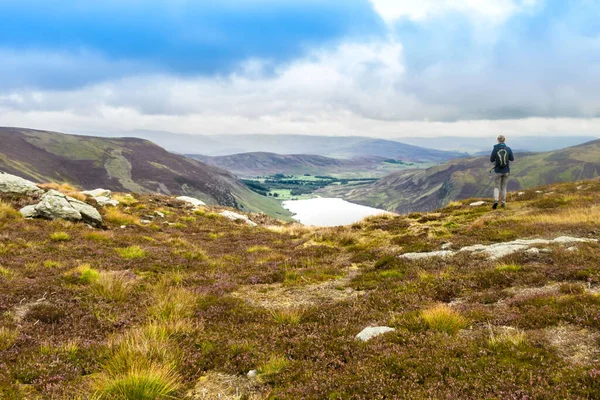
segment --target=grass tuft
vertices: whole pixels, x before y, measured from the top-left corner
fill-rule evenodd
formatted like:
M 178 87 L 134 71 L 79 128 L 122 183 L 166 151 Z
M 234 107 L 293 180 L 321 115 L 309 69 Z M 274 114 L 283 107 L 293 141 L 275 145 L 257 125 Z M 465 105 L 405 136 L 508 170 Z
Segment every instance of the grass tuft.
M 527 343 L 527 338 L 526 334 L 522 331 L 518 329 L 509 327 L 504 329 L 499 335 L 495 334 L 491 325 L 488 325 L 490 332 L 490 338 L 488 339 L 488 343 L 491 347 L 496 348 L 502 346 L 513 346 L 518 347 L 523 345 Z
M 138 246 L 129 246 L 131 247 L 115 249 L 123 259 L 136 259 L 145 257 L 147 255 L 146 251 L 141 248 Z
M 193 316 L 196 305 L 196 295 L 190 291 L 180 288 L 173 288 L 163 285 L 159 285 L 156 290 L 154 295 L 155 299 L 152 305 L 149 309 L 150 316 L 159 321 L 179 321 Z
M 117 225 L 140 225 L 140 219 L 133 215 L 127 214 L 123 212 L 116 208 L 111 208 L 106 211 L 104 216 L 104 220 L 110 223 Z
M 139 202 L 138 201 L 138 200 L 133 197 L 133 196 L 129 194 L 123 195 L 116 194 L 112 196 L 113 199 L 119 201 L 119 203 L 125 206 L 131 206 Z
M 249 253 L 265 252 L 272 251 L 270 250 L 272 249 L 267 246 L 256 245 L 248 248 L 247 248 L 246 252 Z
M 465 328 L 468 326 L 468 321 L 457 312 L 448 306 L 443 304 L 441 304 L 422 311 L 421 316 L 431 330 L 439 332 L 444 332 L 452 335 Z
M 95 393 L 92 398 L 99 400 L 151 400 L 173 398 L 173 394 L 180 388 L 179 378 L 172 367 L 159 365 L 152 365 L 149 367 L 131 367 L 127 372 L 113 375 L 103 374 L 97 377 L 94 382 Z
M 283 356 L 278 355 L 274 355 L 270 357 L 269 361 L 264 364 L 258 368 L 258 372 L 261 376 L 266 377 L 272 377 L 280 373 L 289 365 L 289 361 Z
M 500 264 L 495 267 L 495 270 L 501 272 L 518 272 L 522 270 L 521 266 L 517 264 Z
M 116 302 L 122 302 L 128 299 L 133 287 L 132 282 L 128 279 L 124 273 L 106 272 L 102 272 L 98 278 L 93 282 L 92 291 L 98 295 L 108 300 Z M 92 272 L 90 276 L 95 276 Z
M 0 351 L 3 351 L 11 347 L 15 342 L 18 337 L 18 332 L 15 330 L 5 327 L 0 327 Z
M 61 242 L 65 241 L 69 241 L 71 240 L 71 236 L 68 233 L 64 232 L 55 232 L 50 235 L 50 239 L 54 241 Z
M 275 322 L 281 325 L 297 325 L 301 322 L 303 314 L 301 310 L 297 309 L 283 309 L 281 310 L 275 310 L 271 311 L 271 315 Z

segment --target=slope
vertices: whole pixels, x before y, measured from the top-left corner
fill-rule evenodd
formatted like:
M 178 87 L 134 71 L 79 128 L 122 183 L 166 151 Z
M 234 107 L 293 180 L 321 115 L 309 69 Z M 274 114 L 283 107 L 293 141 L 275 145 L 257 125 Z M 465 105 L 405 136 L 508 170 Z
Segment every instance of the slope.
M 374 207 L 403 212 L 430 210 L 444 206 L 453 200 L 471 197 L 489 197 L 492 192 L 492 176 L 490 172 L 491 165 L 487 156 L 452 161 L 423 170 L 410 170 L 392 174 L 372 184 L 355 187 L 331 187 L 324 189 L 322 195 L 341 197 L 347 200 Z M 559 182 L 568 182 L 584 179 L 590 179 L 600 175 L 600 139 L 573 147 L 553 152 L 516 154 L 516 160 L 511 167 L 511 178 L 507 188 L 512 191 Z
M 131 138 L 113 139 L 68 135 L 58 133 L 16 128 L 0 128 L 0 170 L 40 182 L 52 181 L 69 183 L 87 189 L 101 187 L 117 191 L 127 191 L 139 193 L 158 193 L 195 196 L 209 204 L 217 204 L 257 212 L 262 211 L 274 216 L 285 217 L 290 215 L 276 201 L 265 198 L 254 193 L 235 177 L 228 172 L 182 156 L 170 153 L 149 141 Z

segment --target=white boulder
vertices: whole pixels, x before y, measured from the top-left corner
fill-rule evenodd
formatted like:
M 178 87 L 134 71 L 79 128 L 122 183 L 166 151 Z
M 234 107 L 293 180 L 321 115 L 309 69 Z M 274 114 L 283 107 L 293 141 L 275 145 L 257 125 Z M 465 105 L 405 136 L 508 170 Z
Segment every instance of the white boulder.
M 373 338 L 386 333 L 395 331 L 395 329 L 394 328 L 386 327 L 367 327 L 357 335 L 356 334 L 356 339 L 366 342 L 372 339 Z
M 233 221 L 242 220 L 248 225 L 253 227 L 257 226 L 257 224 L 249 219 L 247 216 L 243 215 L 230 211 L 224 211 L 219 214 L 226 218 L 233 220 Z
M 195 207 L 206 206 L 206 203 L 198 199 L 192 197 L 186 196 L 179 196 L 181 197 L 177 197 L 177 200 L 183 201 Z
M 99 212 L 92 206 L 71 197 L 65 195 L 55 190 L 51 190 L 42 196 L 40 202 L 36 205 L 27 206 L 20 210 L 21 214 L 27 218 L 33 218 L 38 217 L 50 219 L 62 219 L 74 221 L 84 221 L 94 225 L 100 225 L 102 222 L 102 218 Z
M 111 191 L 110 190 L 98 188 L 98 189 L 91 190 L 87 191 L 83 191 L 82 194 L 96 198 L 99 197 L 110 197 L 111 193 Z
M 45 192 L 38 187 L 35 183 L 17 176 L 1 172 L 0 171 L 0 192 L 5 193 L 30 194 L 41 194 Z

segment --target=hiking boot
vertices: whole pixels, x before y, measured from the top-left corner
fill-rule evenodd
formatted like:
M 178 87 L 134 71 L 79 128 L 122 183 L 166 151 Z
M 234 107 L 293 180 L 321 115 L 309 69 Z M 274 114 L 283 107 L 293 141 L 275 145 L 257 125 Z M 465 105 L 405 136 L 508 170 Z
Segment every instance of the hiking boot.
M 492 208 L 495 210 L 496 208 L 497 210 L 498 204 L 498 203 L 494 203 Z

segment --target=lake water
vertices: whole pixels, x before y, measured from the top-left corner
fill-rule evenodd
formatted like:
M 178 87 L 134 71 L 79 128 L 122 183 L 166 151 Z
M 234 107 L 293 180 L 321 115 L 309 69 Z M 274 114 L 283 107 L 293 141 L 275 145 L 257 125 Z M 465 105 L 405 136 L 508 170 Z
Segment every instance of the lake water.
M 341 199 L 335 198 L 314 198 L 316 199 L 284 201 L 282 206 L 294 214 L 293 218 L 305 225 L 325 227 L 347 225 L 357 222 L 369 216 L 378 215 L 386 213 L 386 211 L 374 208 L 351 203 Z

